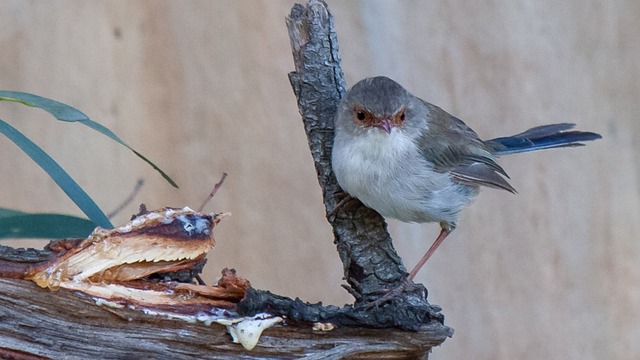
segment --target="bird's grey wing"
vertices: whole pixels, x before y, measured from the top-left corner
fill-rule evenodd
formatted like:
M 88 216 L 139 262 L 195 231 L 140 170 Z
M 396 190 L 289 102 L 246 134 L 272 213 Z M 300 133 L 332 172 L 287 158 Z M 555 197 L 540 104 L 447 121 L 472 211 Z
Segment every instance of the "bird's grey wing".
M 436 106 L 426 103 L 429 108 L 429 115 L 428 128 L 418 140 L 418 144 L 425 159 L 434 165 L 434 170 L 441 172 L 449 172 L 453 180 L 460 183 L 473 186 L 486 186 L 506 190 L 515 194 L 515 189 L 504 179 L 509 177 L 502 167 L 496 163 L 494 158 L 489 149 L 473 130 L 466 125 L 463 121 L 453 116 Z

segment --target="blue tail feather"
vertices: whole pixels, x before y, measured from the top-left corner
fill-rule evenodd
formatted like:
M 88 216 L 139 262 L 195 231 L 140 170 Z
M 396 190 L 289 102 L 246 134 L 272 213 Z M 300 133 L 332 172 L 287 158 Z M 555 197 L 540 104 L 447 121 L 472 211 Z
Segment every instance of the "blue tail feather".
M 562 123 L 560 124 L 545 125 L 532 128 L 522 133 L 511 136 L 492 139 L 485 142 L 491 149 L 495 155 L 504 155 L 552 148 L 565 147 L 583 146 L 582 142 L 600 139 L 601 135 L 592 132 L 570 131 L 565 131 L 574 127 L 576 124 Z

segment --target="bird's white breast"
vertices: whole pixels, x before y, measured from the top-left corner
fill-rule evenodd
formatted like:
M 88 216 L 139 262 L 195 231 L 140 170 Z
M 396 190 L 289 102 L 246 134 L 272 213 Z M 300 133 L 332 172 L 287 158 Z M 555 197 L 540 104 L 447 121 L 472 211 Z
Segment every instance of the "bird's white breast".
M 449 174 L 434 171 L 432 165 L 425 160 L 414 140 L 396 127 L 389 135 L 375 128 L 370 128 L 365 134 L 353 136 L 337 133 L 334 143 L 332 163 L 338 182 L 344 190 L 384 216 L 407 222 L 423 222 L 442 221 L 454 223 L 458 212 L 471 201 L 472 196 L 468 195 L 469 190 L 463 186 L 452 182 Z

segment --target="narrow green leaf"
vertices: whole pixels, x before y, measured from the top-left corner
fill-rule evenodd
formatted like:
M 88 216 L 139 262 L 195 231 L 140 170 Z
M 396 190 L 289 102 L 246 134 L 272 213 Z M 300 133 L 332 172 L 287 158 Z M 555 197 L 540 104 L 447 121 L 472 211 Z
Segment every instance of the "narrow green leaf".
M 73 216 L 60 214 L 40 213 L 35 214 L 21 213 L 22 214 L 4 217 L 0 217 L 0 239 L 15 238 L 61 239 L 64 238 L 85 238 L 93 231 L 96 225 L 89 220 Z
M 0 218 L 12 216 L 25 214 L 24 212 L 16 210 L 5 208 L 0 208 Z
M 53 115 L 57 119 L 62 121 L 73 122 L 87 120 L 90 118 L 80 111 L 72 107 L 60 102 L 28 93 L 0 90 L 0 101 L 8 101 L 17 102 L 32 107 L 39 108 L 48 112 Z
M 9 124 L 0 119 L 0 132 L 6 136 L 16 144 L 44 170 L 79 208 L 95 223 L 104 228 L 114 228 L 106 216 L 89 196 L 52 158 L 33 142 Z
M 86 115 L 80 111 L 68 105 L 54 100 L 23 92 L 9 91 L 0 90 L 0 101 L 8 101 L 17 102 L 29 106 L 39 108 L 48 112 L 54 116 L 58 120 L 69 122 L 79 122 L 99 132 L 124 146 L 148 164 L 162 175 L 173 187 L 178 188 L 178 185 L 163 171 L 156 165 L 140 153 L 129 146 L 114 133 L 104 126 L 92 120 Z

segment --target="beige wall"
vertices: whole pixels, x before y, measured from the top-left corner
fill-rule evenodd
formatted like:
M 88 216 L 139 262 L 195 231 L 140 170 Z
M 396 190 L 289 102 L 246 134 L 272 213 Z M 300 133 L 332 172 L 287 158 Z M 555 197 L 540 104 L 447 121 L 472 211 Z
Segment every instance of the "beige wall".
M 384 74 L 397 79 L 413 92 L 466 120 L 482 136 L 488 138 L 518 132 L 531 126 L 554 122 L 577 122 L 580 128 L 600 132 L 605 138 L 584 148 L 513 156 L 502 160 L 519 195 L 487 189 L 461 217 L 459 227 L 417 277 L 430 289 L 430 300 L 443 306 L 447 324 L 457 329 L 453 338 L 434 351 L 433 359 L 635 359 L 640 357 L 640 273 L 638 147 L 640 124 L 640 1 L 517 1 L 483 2 L 387 2 L 383 1 L 329 2 L 335 16 L 346 76 L 350 84 L 366 76 Z M 151 207 L 198 205 L 224 170 L 230 175 L 208 210 L 233 212 L 216 230 L 217 247 L 211 255 L 206 278 L 212 279 L 222 267 L 234 267 L 257 287 L 308 300 L 339 304 L 350 300 L 341 284 L 341 269 L 324 214 L 305 135 L 286 75 L 293 67 L 284 20 L 291 1 L 154 1 L 71 1 L 39 2 L 2 0 L 0 6 L 0 88 L 31 92 L 72 104 L 111 129 L 167 170 L 182 187 L 176 191 L 132 154 L 80 126 L 55 123 L 43 112 L 8 103 L 0 103 L 0 117 L 18 127 L 53 155 L 108 212 L 123 200 L 140 177 L 147 181 L 137 200 Z M 60 190 L 8 140 L 0 141 L 0 207 L 80 214 Z M 437 233 L 437 225 L 408 225 L 391 222 L 391 231 L 408 267 L 414 264 Z M 133 204 L 113 221 L 122 225 L 137 209 Z

